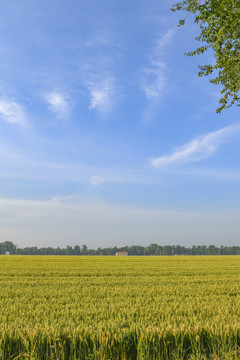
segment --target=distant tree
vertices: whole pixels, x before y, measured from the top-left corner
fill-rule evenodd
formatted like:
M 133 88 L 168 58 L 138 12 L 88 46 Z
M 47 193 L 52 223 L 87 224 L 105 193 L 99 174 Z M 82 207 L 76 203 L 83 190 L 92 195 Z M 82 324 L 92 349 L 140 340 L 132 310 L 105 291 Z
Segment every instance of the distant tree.
M 199 66 L 199 77 L 214 74 L 215 77 L 210 80 L 211 83 L 223 85 L 221 92 L 222 96 L 219 101 L 220 105 L 217 109 L 217 114 L 225 108 L 232 106 L 235 102 L 239 107 L 240 103 L 239 91 L 240 89 L 240 0 L 184 0 L 174 4 L 171 10 L 183 10 L 195 15 L 195 23 L 199 24 L 200 30 L 200 35 L 195 38 L 204 44 L 193 51 L 184 53 L 188 56 L 204 53 L 208 48 L 212 49 L 215 59 L 215 63 L 202 66 Z M 185 25 L 185 19 L 180 19 L 179 26 Z
M 201 245 L 203 246 L 200 246 L 199 250 L 199 254 L 204 255 L 208 254 L 207 253 L 207 247 L 205 245 Z
M 54 255 L 54 253 L 55 249 L 51 247 L 48 247 L 46 250 L 46 254 L 49 255 Z
M 98 247 L 96 252 L 97 254 L 98 255 L 102 255 L 102 251 L 101 247 Z
M 116 246 L 114 246 L 112 255 L 115 255 L 118 250 Z
M 172 247 L 168 245 L 166 245 L 163 247 L 163 251 L 162 255 L 172 255 Z
M 239 247 L 235 246 L 231 247 L 231 255 L 239 255 Z
M 10 254 L 14 254 L 16 253 L 16 249 L 17 247 L 13 243 L 9 241 L 6 241 L 1 243 L 1 247 L 0 248 L 1 254 L 6 254 L 4 253 L 9 252 Z
M 82 245 L 82 250 L 81 251 L 82 255 L 87 255 L 87 249 L 88 251 L 87 245 L 83 244 L 85 245 Z
M 55 255 L 62 255 L 63 253 L 62 249 L 59 247 L 58 246 L 55 250 Z
M 158 245 L 153 243 L 149 245 L 151 246 L 148 247 L 148 251 L 149 255 L 155 255 L 157 253 Z
M 73 254 L 76 255 L 80 255 L 81 251 L 80 246 L 78 245 L 76 245 L 73 250 Z
M 176 254 L 178 255 L 182 254 L 182 247 L 179 245 L 177 245 L 176 248 Z
M 193 255 L 197 255 L 197 247 L 196 246 L 192 246 L 191 253 Z
M 66 249 L 66 255 L 73 255 L 74 253 L 72 246 L 70 246 L 68 245 Z
M 218 249 L 213 245 L 209 245 L 208 249 L 207 250 L 207 254 L 210 255 L 217 255 L 218 253 Z

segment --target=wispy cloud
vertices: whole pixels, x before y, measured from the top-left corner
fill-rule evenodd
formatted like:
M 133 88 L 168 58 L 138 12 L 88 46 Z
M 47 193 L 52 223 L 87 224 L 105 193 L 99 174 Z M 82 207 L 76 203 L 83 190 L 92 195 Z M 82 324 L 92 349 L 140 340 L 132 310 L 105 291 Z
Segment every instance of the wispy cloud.
M 166 52 L 167 47 L 171 41 L 172 39 L 173 33 L 174 33 L 173 29 L 169 29 L 164 35 L 157 40 L 156 45 L 153 51 L 153 56 L 155 56 L 157 58 L 161 56 L 163 56 L 167 55 L 167 50 Z M 153 61 L 154 63 L 154 60 Z
M 147 99 L 158 99 L 162 94 L 162 92 L 166 84 L 166 79 L 167 63 L 165 58 L 167 53 L 166 49 L 171 40 L 173 34 L 173 30 L 169 29 L 163 36 L 158 39 L 154 48 L 152 51 L 150 58 L 150 65 L 143 70 L 142 89 L 146 95 Z
M 144 75 L 145 75 L 142 83 L 142 87 L 144 91 L 147 98 L 148 99 L 159 98 L 161 94 L 161 93 L 164 88 L 166 81 L 165 75 L 166 65 L 164 62 L 159 62 L 154 64 L 154 66 L 144 69 Z
M 7 99 L 0 99 L 0 118 L 4 121 L 9 123 L 22 125 L 26 125 L 27 121 L 27 117 L 24 109 L 23 106 L 14 101 Z
M 104 78 L 98 78 L 95 80 L 86 82 L 86 85 L 89 91 L 90 95 L 90 104 L 89 109 L 96 109 L 103 113 L 107 113 L 111 108 L 114 102 L 116 95 L 114 78 L 110 76 L 108 76 Z
M 99 30 L 101 31 L 96 31 L 98 32 L 86 41 L 85 46 L 90 48 L 103 47 L 109 44 L 111 39 L 111 34 L 109 31 L 105 30 Z
M 67 117 L 69 112 L 69 104 L 65 96 L 61 93 L 57 91 L 52 91 L 54 92 L 50 92 L 46 93 L 44 97 L 46 101 L 48 104 L 50 111 L 52 111 L 58 118 L 63 119 Z
M 74 194 L 64 195 L 57 195 L 52 197 L 52 201 L 63 202 L 70 202 L 68 201 L 73 202 L 76 200 L 76 201 L 80 199 L 80 194 L 78 193 L 72 193 Z
M 158 168 L 169 165 L 180 164 L 184 164 L 198 161 L 207 158 L 215 153 L 222 144 L 227 142 L 231 140 L 234 135 L 240 135 L 240 124 L 233 124 L 223 128 L 214 132 L 209 133 L 203 136 L 200 136 L 178 148 L 169 155 L 162 156 L 153 160 L 151 162 L 154 167 Z
M 116 70 L 120 52 L 117 39 L 113 32 L 105 29 L 92 33 L 85 45 L 85 59 L 81 65 L 80 72 L 84 85 L 87 90 L 89 97 L 89 109 L 97 111 L 104 115 L 108 114 L 114 105 L 119 93 L 117 83 L 117 74 Z
M 235 182 L 239 182 L 240 180 L 240 169 L 238 168 L 225 167 L 221 168 L 212 167 L 210 168 L 196 167 L 186 168 L 186 167 L 181 169 L 183 170 L 179 173 L 184 175 L 196 177 L 198 178 L 201 177 L 212 179 L 213 179 L 215 183 L 216 180 Z

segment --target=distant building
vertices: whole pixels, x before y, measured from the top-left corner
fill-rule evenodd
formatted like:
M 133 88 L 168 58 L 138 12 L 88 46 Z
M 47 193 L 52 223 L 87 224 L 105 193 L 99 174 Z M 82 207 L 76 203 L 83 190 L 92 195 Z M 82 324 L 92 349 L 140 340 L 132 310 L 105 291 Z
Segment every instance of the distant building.
M 118 252 L 116 252 L 116 256 L 128 256 L 128 252 L 120 251 Z
M 10 255 L 10 252 L 6 251 L 6 255 Z

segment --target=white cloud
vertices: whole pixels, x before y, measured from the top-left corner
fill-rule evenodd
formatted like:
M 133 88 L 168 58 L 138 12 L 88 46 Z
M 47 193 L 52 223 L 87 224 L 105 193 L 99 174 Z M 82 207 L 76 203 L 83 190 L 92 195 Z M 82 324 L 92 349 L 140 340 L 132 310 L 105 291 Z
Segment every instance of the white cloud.
M 240 125 L 234 124 L 213 132 L 209 133 L 203 136 L 198 137 L 186 144 L 176 149 L 172 154 L 163 156 L 152 160 L 152 165 L 157 168 L 169 165 L 180 164 L 184 164 L 198 161 L 205 158 L 209 157 L 217 151 L 221 144 L 230 141 L 233 136 L 240 134 Z
M 166 53 L 166 49 L 171 40 L 173 34 L 173 30 L 169 29 L 163 36 L 158 39 L 150 57 L 150 66 L 144 69 L 143 70 L 142 89 L 145 93 L 147 99 L 158 99 L 162 94 L 163 89 L 165 88 L 166 82 L 166 78 L 167 64 L 165 59 Z
M 115 98 L 115 88 L 114 79 L 111 77 L 107 77 L 105 78 L 101 78 L 94 81 L 87 81 L 86 85 L 90 93 L 90 104 L 89 108 L 92 109 L 96 109 L 100 111 L 101 112 L 106 113 L 110 110 Z
M 63 119 L 67 117 L 69 112 L 69 104 L 64 95 L 59 92 L 55 91 L 45 94 L 45 99 L 47 102 L 49 106 L 49 108 L 58 118 Z
M 6 99 L 1 99 L 0 102 L 0 118 L 5 121 L 9 123 L 22 125 L 26 125 L 27 119 L 23 106 L 13 101 Z
M 90 179 L 92 180 L 90 181 L 93 186 L 96 186 L 103 182 L 104 180 L 102 177 L 98 176 L 94 176 Z

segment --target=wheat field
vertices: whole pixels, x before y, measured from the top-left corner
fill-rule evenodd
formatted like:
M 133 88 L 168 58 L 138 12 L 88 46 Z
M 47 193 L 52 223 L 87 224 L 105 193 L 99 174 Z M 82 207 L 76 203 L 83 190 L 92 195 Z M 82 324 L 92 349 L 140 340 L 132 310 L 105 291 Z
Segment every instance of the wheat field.
M 140 359 L 144 360 L 157 359 L 240 359 L 240 256 L 198 256 L 146 257 L 28 256 L 0 256 L 0 285 L 1 289 L 0 312 L 0 360 L 21 359 L 107 359 Z

